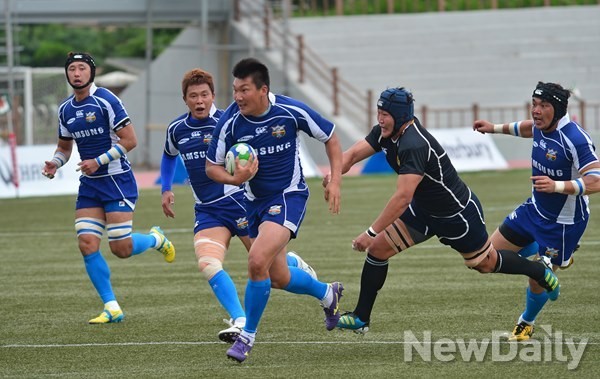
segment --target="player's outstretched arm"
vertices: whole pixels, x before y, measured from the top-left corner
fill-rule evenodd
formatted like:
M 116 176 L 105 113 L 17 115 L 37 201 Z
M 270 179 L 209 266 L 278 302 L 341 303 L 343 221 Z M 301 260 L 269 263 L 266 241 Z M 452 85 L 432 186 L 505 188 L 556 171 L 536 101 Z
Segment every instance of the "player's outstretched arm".
M 375 154 L 375 150 L 371 146 L 366 140 L 362 139 L 357 142 L 348 149 L 342 153 L 342 174 L 346 174 L 355 164 Z M 324 176 L 322 184 L 325 188 L 330 180 L 330 173 Z
M 487 133 L 502 134 L 506 134 L 520 137 L 525 138 L 531 138 L 533 135 L 533 120 L 525 120 L 519 121 L 500 124 L 494 124 L 486 120 L 476 120 L 473 125 L 473 130 L 479 132 L 483 134 Z

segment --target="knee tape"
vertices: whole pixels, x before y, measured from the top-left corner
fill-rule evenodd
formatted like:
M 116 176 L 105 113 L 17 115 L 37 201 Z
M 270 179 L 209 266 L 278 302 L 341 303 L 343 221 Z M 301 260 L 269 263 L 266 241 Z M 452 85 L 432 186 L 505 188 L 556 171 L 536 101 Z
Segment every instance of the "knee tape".
M 131 237 L 132 229 L 132 222 L 134 221 L 130 220 L 125 222 L 120 223 L 108 224 L 107 227 L 107 234 L 109 242 L 129 238 Z
M 493 248 L 492 244 L 488 242 L 484 247 L 477 251 L 469 253 L 463 253 L 462 255 L 464 259 L 464 263 L 467 267 L 475 269 L 483 260 L 487 258 Z
M 208 281 L 209 280 L 220 271 L 222 270 L 222 262 L 216 258 L 208 256 L 203 256 L 198 259 L 198 263 L 200 271 L 205 277 Z
M 90 234 L 95 236 L 100 239 L 102 239 L 105 227 L 105 223 L 103 220 L 99 219 L 82 217 L 75 220 L 75 229 L 78 237 L 84 234 Z
M 201 273 L 209 280 L 220 271 L 222 270 L 222 264 L 225 254 L 225 246 L 220 243 L 209 238 L 198 238 L 194 243 L 195 247 L 195 251 L 198 258 L 198 266 Z

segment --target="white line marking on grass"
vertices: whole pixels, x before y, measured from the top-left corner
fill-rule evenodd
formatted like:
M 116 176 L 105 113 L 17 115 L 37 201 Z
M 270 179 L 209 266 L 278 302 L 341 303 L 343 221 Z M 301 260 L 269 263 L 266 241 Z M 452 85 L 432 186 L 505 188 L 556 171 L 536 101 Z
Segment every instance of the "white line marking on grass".
M 61 348 L 84 347 L 104 347 L 127 346 L 140 346 L 163 345 L 229 345 L 223 342 L 195 341 L 197 342 L 187 341 L 156 341 L 154 342 L 133 342 L 111 343 L 95 343 L 73 344 L 15 344 L 1 345 L 2 348 Z M 414 344 L 414 342 L 396 341 L 279 341 L 263 341 L 255 343 L 258 345 L 328 345 L 332 344 L 339 345 L 399 345 Z M 515 342 L 503 341 L 488 341 L 489 344 L 511 344 Z M 437 344 L 437 341 L 420 341 L 419 344 Z M 561 345 L 573 344 L 572 342 L 560 341 L 552 341 Z M 587 342 L 587 345 L 599 345 L 600 342 Z

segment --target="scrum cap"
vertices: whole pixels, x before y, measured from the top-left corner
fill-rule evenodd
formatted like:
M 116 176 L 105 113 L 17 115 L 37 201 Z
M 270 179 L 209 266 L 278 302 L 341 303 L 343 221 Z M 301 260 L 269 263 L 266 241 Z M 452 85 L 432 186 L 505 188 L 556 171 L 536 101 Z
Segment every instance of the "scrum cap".
M 554 83 L 548 83 L 538 82 L 538 83 L 531 97 L 539 98 L 550 103 L 554 109 L 554 116 L 551 125 L 564 116 L 567 112 L 568 100 L 570 96 L 570 92 L 559 85 Z
M 68 82 L 72 87 L 76 89 L 80 89 L 85 87 L 94 81 L 96 71 L 96 67 L 95 62 L 92 56 L 86 53 L 76 52 L 78 53 L 70 52 L 67 57 L 65 64 L 65 72 L 68 79 L 68 73 L 67 75 L 69 65 L 74 62 L 79 61 L 87 63 L 90 67 L 90 71 L 91 73 L 90 77 L 89 82 L 82 86 L 75 86 Z
M 394 132 L 396 133 L 402 125 L 414 118 L 414 99 L 412 93 L 403 87 L 397 88 L 389 88 L 382 92 L 377 103 L 378 108 L 387 112 L 393 117 L 395 122 L 394 127 Z

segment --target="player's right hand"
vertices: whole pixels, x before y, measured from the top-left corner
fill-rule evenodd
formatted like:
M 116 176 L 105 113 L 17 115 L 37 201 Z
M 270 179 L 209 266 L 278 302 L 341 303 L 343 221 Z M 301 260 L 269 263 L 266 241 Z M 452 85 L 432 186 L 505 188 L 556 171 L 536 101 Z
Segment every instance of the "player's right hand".
M 488 133 L 493 133 L 494 129 L 494 124 L 486 120 L 476 120 L 473 125 L 473 130 L 479 132 L 483 134 Z
M 42 175 L 43 175 L 49 179 L 53 179 L 54 178 L 57 171 L 57 167 L 55 163 L 51 161 L 46 161 L 43 163 L 45 163 L 44 167 L 42 170 Z

